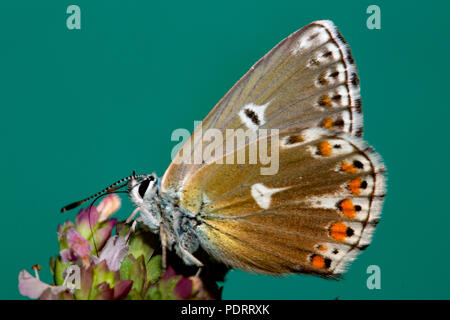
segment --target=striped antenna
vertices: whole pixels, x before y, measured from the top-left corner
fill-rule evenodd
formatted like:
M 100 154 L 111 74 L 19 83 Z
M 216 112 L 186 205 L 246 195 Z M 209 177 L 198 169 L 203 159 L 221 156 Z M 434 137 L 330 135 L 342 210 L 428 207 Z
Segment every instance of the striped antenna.
M 89 197 L 79 201 L 70 204 L 62 208 L 60 211 L 62 213 L 75 208 L 90 200 L 91 200 L 105 194 L 113 192 L 126 186 L 126 183 L 132 179 L 146 178 L 149 175 L 135 175 L 135 173 L 133 170 L 133 174 L 117 181 L 106 188 L 95 194 Z

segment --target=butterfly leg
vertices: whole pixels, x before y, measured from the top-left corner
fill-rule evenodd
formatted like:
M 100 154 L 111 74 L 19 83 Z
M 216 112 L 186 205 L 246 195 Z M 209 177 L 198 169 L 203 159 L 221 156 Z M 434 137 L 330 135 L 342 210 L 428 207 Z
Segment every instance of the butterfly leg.
M 139 211 L 139 208 L 135 208 L 133 212 L 131 214 L 127 219 L 126 222 L 127 224 L 131 222 Z
M 185 263 L 189 265 L 194 265 L 199 267 L 203 267 L 203 263 L 199 260 L 190 252 L 181 246 L 178 246 L 178 253 Z
M 132 224 L 126 236 L 126 241 L 128 242 L 132 233 L 134 233 L 136 230 L 137 221 L 135 219 Z
M 198 271 L 196 272 L 195 277 L 199 278 L 197 277 L 199 277 L 202 270 L 202 267 L 199 267 Z
M 166 270 L 167 266 L 167 235 L 164 227 L 162 223 L 160 226 L 160 232 L 162 251 L 162 269 L 165 270 Z

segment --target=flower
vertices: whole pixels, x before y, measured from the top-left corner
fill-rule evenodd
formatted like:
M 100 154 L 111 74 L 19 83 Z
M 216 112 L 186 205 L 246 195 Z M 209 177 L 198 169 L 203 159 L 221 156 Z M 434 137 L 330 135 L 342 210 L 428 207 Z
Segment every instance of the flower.
M 103 209 L 100 212 L 95 206 L 89 206 L 86 210 L 82 209 L 78 214 L 76 218 L 76 224 L 74 227 L 80 234 L 83 237 L 91 243 L 94 249 L 100 250 L 106 242 L 117 222 L 117 219 L 106 219 L 113 213 L 112 209 L 121 207 L 120 206 L 120 198 L 115 195 L 116 199 L 109 196 L 99 203 L 101 204 L 97 207 Z M 69 226 L 74 225 L 68 220 Z M 119 204 L 117 205 L 118 200 Z
M 119 198 L 116 194 L 112 194 L 105 197 L 105 199 L 97 206 L 97 210 L 99 213 L 99 217 L 97 221 L 102 222 L 106 220 L 114 213 L 120 209 L 121 203 L 120 196 Z
M 110 270 L 118 271 L 122 262 L 126 256 L 129 250 L 128 240 L 131 230 L 126 236 L 117 235 L 110 237 L 105 246 L 101 252 L 99 257 L 92 256 L 92 258 L 96 264 L 101 261 L 105 261 Z
M 112 216 L 120 207 L 120 198 L 116 195 L 109 195 L 96 207 L 92 205 L 79 211 L 74 222 L 68 221 L 58 227 L 59 254 L 50 260 L 50 269 L 53 275 L 54 284 L 47 284 L 39 280 L 39 266 L 33 266 L 35 277 L 23 269 L 19 274 L 19 290 L 21 294 L 30 298 L 47 300 L 51 299 L 100 300 L 123 299 L 205 299 L 220 298 L 221 291 L 215 281 L 223 281 L 223 275 L 219 273 L 212 275 L 206 271 L 204 276 L 193 275 L 198 269 L 184 265 L 175 253 L 168 252 L 168 257 L 174 264 L 163 270 L 161 253 L 156 254 L 161 245 L 158 236 L 153 233 L 143 224 L 134 222 L 131 226 L 124 221 L 119 223 Z M 209 270 L 216 270 L 221 268 L 214 267 Z M 115 227 L 115 235 L 111 234 Z
M 73 228 L 70 228 L 67 232 L 67 239 L 70 250 L 69 250 L 71 255 L 77 256 L 82 260 L 84 264 L 88 264 L 89 262 L 89 256 L 91 251 L 91 247 L 90 243 L 86 239 L 82 237 L 78 231 Z
M 45 291 L 47 296 L 52 295 L 57 295 L 64 291 L 64 287 L 60 286 L 51 286 L 39 280 L 38 270 L 40 267 L 36 268 L 34 265 L 33 268 L 35 271 L 35 278 L 29 273 L 25 270 L 22 270 L 19 274 L 19 290 L 21 294 L 30 298 L 35 299 L 41 297 Z

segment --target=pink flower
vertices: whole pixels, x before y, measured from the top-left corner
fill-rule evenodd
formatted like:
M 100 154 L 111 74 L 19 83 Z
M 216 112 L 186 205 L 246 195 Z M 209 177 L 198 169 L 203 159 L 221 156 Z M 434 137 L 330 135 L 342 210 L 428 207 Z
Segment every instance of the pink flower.
M 91 257 L 96 265 L 102 261 L 106 261 L 108 268 L 113 271 L 118 271 L 123 260 L 127 256 L 129 248 L 128 241 L 128 235 L 124 237 L 124 236 L 115 235 L 109 239 L 104 247 L 101 252 L 99 257 L 93 256 Z
M 29 274 L 26 270 L 22 270 L 19 274 L 19 290 L 21 294 L 28 297 L 32 299 L 36 299 L 41 297 L 45 291 L 47 296 L 52 295 L 57 296 L 67 289 L 62 286 L 51 286 L 39 280 L 39 276 L 38 273 L 37 268 L 34 268 L 36 273 L 34 278 L 30 273 Z
M 86 209 L 81 209 L 77 215 L 76 218 L 76 228 L 79 233 L 86 239 L 90 239 L 92 235 L 92 233 L 97 223 L 99 217 L 99 213 L 96 208 L 97 207 L 91 206 L 90 206 Z
M 106 220 L 121 207 L 121 201 L 120 197 L 115 194 L 111 194 L 104 198 L 99 204 L 96 208 L 99 214 L 98 222 L 102 222 Z
M 82 237 L 80 233 L 73 228 L 70 228 L 67 232 L 67 237 L 68 245 L 83 262 L 87 261 L 88 263 L 91 250 L 91 246 L 89 242 L 83 237 Z
M 99 223 L 95 230 L 92 238 L 90 239 L 93 244 L 94 241 L 97 248 L 97 250 L 101 250 L 110 236 L 111 236 L 113 228 L 115 227 L 117 223 L 117 219 L 113 218 L 115 219 L 109 219 L 101 223 Z

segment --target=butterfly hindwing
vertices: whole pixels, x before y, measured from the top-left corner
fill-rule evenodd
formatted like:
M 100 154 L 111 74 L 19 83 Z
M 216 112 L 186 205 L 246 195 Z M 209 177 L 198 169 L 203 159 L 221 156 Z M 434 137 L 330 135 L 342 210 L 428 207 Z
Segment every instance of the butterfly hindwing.
M 319 129 L 309 129 L 297 134 L 306 137 L 302 143 L 280 149 L 280 171 L 274 175 L 265 176 L 259 174 L 260 165 L 246 166 L 210 164 L 205 166 L 191 178 L 181 199 L 181 205 L 191 212 L 200 213 L 203 222 L 197 230 L 203 247 L 213 256 L 227 264 L 247 270 L 274 274 L 295 272 L 314 273 L 324 276 L 335 276 L 341 274 L 358 252 L 369 244 L 371 234 L 378 220 L 384 193 L 384 168 L 376 153 L 358 138 Z

